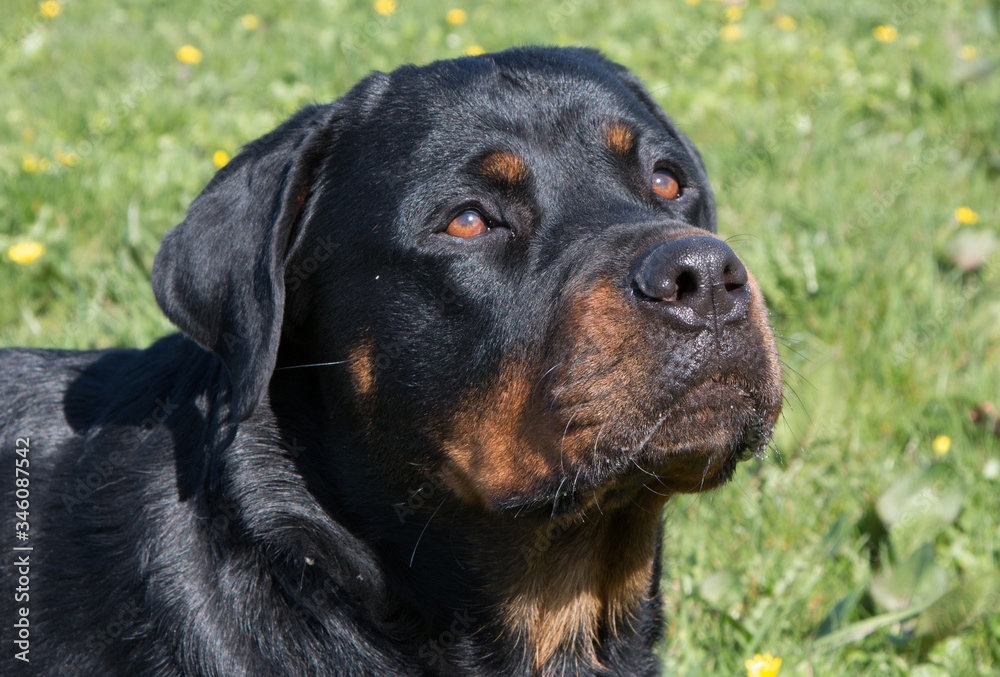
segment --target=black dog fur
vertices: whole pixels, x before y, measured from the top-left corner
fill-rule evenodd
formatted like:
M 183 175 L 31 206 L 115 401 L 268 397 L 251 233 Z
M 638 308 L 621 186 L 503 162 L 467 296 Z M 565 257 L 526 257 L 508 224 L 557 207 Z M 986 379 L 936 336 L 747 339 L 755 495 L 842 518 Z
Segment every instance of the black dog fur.
M 4 674 L 69 675 L 655 675 L 660 627 L 660 509 L 671 493 L 704 490 L 727 481 L 739 460 L 766 447 L 781 404 L 780 372 L 761 294 L 735 255 L 717 238 L 713 197 L 700 158 L 632 74 L 588 49 L 525 48 L 373 74 L 333 104 L 309 107 L 246 148 L 215 176 L 156 254 L 152 281 L 159 305 L 182 331 L 143 350 L 72 351 L 0 350 L 0 473 L 6 512 L 26 499 L 28 540 L 17 541 L 9 521 L 3 535 L 6 553 L 31 577 L 22 599 L 17 565 L 4 568 Z M 21 607 L 28 608 L 29 663 L 14 658 Z M 651 189 L 653 172 L 677 180 L 677 195 Z M 459 215 L 484 229 L 474 238 L 452 224 Z M 17 495 L 18 460 L 31 482 Z

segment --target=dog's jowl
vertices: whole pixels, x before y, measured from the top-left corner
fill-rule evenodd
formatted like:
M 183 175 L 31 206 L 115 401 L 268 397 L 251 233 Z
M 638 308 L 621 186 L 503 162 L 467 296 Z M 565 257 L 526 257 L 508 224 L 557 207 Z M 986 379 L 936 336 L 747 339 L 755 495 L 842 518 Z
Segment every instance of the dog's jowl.
M 4 528 L 5 550 L 21 546 L 31 592 L 24 602 L 25 675 L 658 675 L 660 509 L 673 493 L 705 491 L 729 480 L 737 463 L 766 447 L 781 406 L 781 373 L 762 295 L 744 262 L 717 236 L 713 195 L 698 153 L 631 73 L 586 49 L 525 48 L 370 75 L 333 104 L 308 107 L 245 149 L 218 173 L 163 242 L 153 265 L 152 285 L 162 310 L 182 331 L 145 348 L 84 352 L 8 349 L 0 352 L 0 438 L 5 508 L 23 505 L 24 537 Z M 4 572 L 4 599 L 14 600 L 19 576 Z M 20 603 L 2 622 L 7 634 L 20 617 Z

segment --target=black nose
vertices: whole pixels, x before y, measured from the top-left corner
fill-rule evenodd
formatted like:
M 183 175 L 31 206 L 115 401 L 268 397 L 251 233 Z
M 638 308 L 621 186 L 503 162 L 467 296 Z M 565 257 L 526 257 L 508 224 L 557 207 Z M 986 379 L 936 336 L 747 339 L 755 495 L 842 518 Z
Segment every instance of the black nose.
M 704 236 L 688 236 L 660 243 L 641 255 L 632 266 L 631 282 L 638 297 L 658 305 L 668 314 L 689 325 L 703 327 L 715 323 L 725 323 L 744 318 L 749 308 L 748 272 L 731 247 L 720 240 Z

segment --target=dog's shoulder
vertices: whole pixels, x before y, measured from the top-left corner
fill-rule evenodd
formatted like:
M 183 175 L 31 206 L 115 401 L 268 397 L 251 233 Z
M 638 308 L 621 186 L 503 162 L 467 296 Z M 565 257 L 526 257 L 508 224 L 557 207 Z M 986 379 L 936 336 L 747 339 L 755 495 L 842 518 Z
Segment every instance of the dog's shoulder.
M 0 440 L 7 442 L 9 438 L 34 436 L 38 438 L 63 439 L 72 435 L 73 428 L 66 411 L 66 393 L 70 386 L 96 364 L 114 355 L 117 360 L 127 359 L 130 354 L 138 351 L 127 350 L 103 351 L 76 351 L 20 348 L 0 349 Z M 0 446 L 5 450 L 9 445 L 3 442 Z

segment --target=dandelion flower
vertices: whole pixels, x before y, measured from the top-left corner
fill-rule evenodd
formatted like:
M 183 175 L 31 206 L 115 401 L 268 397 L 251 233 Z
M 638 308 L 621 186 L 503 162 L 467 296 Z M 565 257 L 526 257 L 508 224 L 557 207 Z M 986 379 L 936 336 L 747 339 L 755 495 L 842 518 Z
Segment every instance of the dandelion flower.
M 949 437 L 943 435 L 939 435 L 933 440 L 932 447 L 934 453 L 939 456 L 943 456 L 947 454 L 950 449 L 951 441 Z
M 261 20 L 259 16 L 255 14 L 248 14 L 241 16 L 240 21 L 243 28 L 249 31 L 255 31 L 261 26 Z
M 40 11 L 43 16 L 49 19 L 53 18 L 60 14 L 62 9 L 60 3 L 54 0 L 48 0 L 40 4 Z
M 485 53 L 485 49 L 478 45 L 469 45 L 465 50 L 465 54 L 469 56 L 477 56 Z
M 736 42 L 742 39 L 743 35 L 743 29 L 740 25 L 734 24 L 728 24 L 723 26 L 720 33 L 722 39 L 727 42 Z
M 797 25 L 797 21 L 793 18 L 787 15 L 782 14 L 777 17 L 775 21 L 778 28 L 783 31 L 792 31 L 796 29 Z
M 181 62 L 185 64 L 197 64 L 201 62 L 203 57 L 201 50 L 191 45 L 185 45 L 176 50 L 176 58 Z
M 748 677 L 775 677 L 779 673 L 782 661 L 780 657 L 774 657 L 769 653 L 762 654 L 755 654 L 754 658 L 745 661 L 745 665 Z
M 26 265 L 33 262 L 43 255 L 45 251 L 45 247 L 40 243 L 32 241 L 28 241 L 14 245 L 9 248 L 7 253 L 9 258 L 14 262 L 22 265 Z
M 898 31 L 895 27 L 883 25 L 880 25 L 873 29 L 873 34 L 876 40 L 885 43 L 890 43 L 895 41 L 898 37 Z
M 734 22 L 739 21 L 743 15 L 743 11 L 740 7 L 736 6 L 730 6 L 724 11 L 724 15 L 727 21 Z
M 975 225 L 979 220 L 979 214 L 967 206 L 961 206 L 955 210 L 954 215 L 957 221 L 964 225 Z
M 27 173 L 33 174 L 39 172 L 39 160 L 34 154 L 28 153 L 23 156 L 22 161 L 22 170 Z
M 398 5 L 396 0 L 375 0 L 374 7 L 374 11 L 381 16 L 388 16 L 396 12 Z
M 972 60 L 976 58 L 978 54 L 978 51 L 976 47 L 969 45 L 964 45 L 959 49 L 958 54 L 959 58 L 966 60 Z
M 685 0 L 686 3 L 693 6 L 699 4 L 701 0 Z
M 212 157 L 213 162 L 217 168 L 221 168 L 229 162 L 230 158 L 229 154 L 223 150 L 216 150 Z
M 466 11 L 461 9 L 452 9 L 447 12 L 446 17 L 447 23 L 457 26 L 463 24 L 467 21 L 468 16 Z
M 79 160 L 79 156 L 73 152 L 57 151 L 54 156 L 57 163 L 66 166 L 75 166 Z

